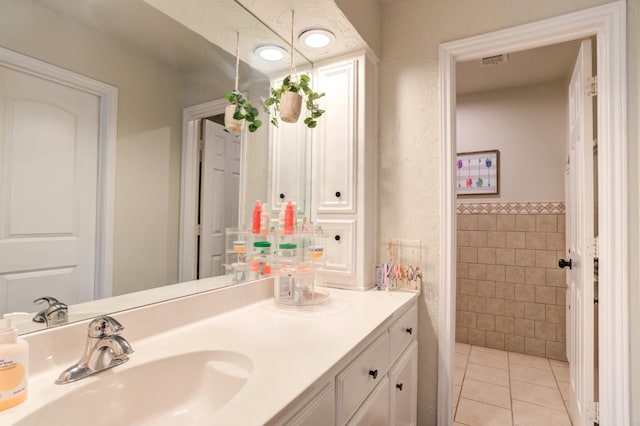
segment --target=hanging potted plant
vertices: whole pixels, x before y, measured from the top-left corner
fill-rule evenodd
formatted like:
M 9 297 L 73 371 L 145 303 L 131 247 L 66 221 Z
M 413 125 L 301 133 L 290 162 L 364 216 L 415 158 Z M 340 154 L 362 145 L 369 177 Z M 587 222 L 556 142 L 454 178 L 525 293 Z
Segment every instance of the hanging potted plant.
M 259 113 L 258 109 L 254 106 L 251 103 L 242 93 L 237 90 L 234 90 L 226 94 L 226 99 L 231 103 L 225 107 L 225 127 L 228 132 L 239 135 L 243 129 L 245 120 L 248 124 L 248 129 L 250 132 L 254 132 L 262 125 L 262 121 L 257 118 Z
M 254 132 L 262 125 L 262 121 L 258 119 L 259 111 L 238 89 L 239 71 L 239 33 L 237 33 L 236 60 L 235 89 L 225 95 L 225 98 L 231 103 L 225 107 L 225 129 L 231 133 L 236 135 L 240 135 L 244 126 L 245 121 L 249 124 L 248 128 L 250 132 Z
M 270 89 L 270 95 L 264 102 L 263 107 L 265 112 L 273 115 L 270 121 L 274 126 L 278 127 L 278 116 L 283 122 L 292 123 L 297 122 L 301 112 L 301 108 L 303 99 L 309 114 L 303 122 L 310 128 L 315 128 L 317 124 L 317 120 L 325 111 L 320 109 L 316 101 L 324 95 L 324 93 L 318 93 L 313 91 L 310 85 L 310 77 L 305 74 L 298 76 L 295 71 L 294 60 L 293 32 L 294 20 L 294 13 L 292 10 L 291 40 L 290 49 L 290 71 L 289 76 L 285 77 L 280 87 Z M 297 80 L 293 79 L 296 75 Z

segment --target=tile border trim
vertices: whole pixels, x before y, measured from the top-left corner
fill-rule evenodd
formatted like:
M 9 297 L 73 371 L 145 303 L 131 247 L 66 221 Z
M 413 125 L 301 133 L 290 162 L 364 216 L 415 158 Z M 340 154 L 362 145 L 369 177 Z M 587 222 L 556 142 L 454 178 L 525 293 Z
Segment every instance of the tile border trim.
M 550 202 L 494 202 L 472 203 L 457 203 L 456 209 L 458 214 L 550 214 L 565 214 L 566 207 L 564 201 L 554 201 Z

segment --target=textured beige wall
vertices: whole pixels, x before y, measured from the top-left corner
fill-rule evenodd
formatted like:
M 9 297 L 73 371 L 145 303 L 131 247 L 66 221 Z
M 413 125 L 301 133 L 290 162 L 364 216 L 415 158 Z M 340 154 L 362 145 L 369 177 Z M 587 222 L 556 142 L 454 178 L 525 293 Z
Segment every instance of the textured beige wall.
M 419 345 L 419 389 L 418 393 L 419 425 L 436 424 L 437 389 L 438 323 L 438 293 L 440 285 L 449 285 L 438 282 L 440 215 L 440 133 L 439 70 L 438 45 L 442 43 L 551 17 L 609 2 L 608 0 L 542 0 L 534 2 L 526 0 L 498 0 L 490 2 L 467 0 L 450 1 L 442 0 L 382 1 L 382 40 L 380 78 L 379 235 L 395 238 L 423 239 L 427 247 L 427 263 L 424 288 L 419 311 L 420 328 Z

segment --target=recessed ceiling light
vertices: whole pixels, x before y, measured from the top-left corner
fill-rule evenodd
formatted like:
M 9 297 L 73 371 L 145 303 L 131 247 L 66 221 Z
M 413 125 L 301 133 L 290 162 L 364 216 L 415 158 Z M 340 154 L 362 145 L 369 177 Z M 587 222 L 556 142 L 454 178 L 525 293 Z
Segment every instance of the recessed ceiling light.
M 280 61 L 284 59 L 287 54 L 286 50 L 279 46 L 273 45 L 265 45 L 257 47 L 253 52 L 263 59 L 269 61 Z
M 307 47 L 317 49 L 324 48 L 329 46 L 335 42 L 335 36 L 330 32 L 326 30 L 320 29 L 314 29 L 303 32 L 299 37 L 299 40 Z

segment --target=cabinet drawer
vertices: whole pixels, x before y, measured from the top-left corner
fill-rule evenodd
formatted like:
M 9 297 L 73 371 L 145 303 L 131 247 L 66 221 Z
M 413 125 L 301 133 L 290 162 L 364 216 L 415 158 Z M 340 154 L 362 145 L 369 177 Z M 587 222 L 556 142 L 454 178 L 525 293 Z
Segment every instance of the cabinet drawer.
M 389 402 L 390 404 L 389 396 L 390 388 L 388 379 L 385 376 L 383 379 L 374 390 L 371 395 L 360 408 L 349 422 L 347 426 L 360 426 L 364 425 L 377 426 L 389 426 Z
M 403 425 L 417 425 L 417 344 L 414 340 L 402 355 L 398 361 L 391 369 L 389 373 L 390 413 L 390 426 Z
M 327 239 L 326 248 L 327 264 L 319 269 L 320 272 L 327 272 L 344 276 L 354 276 L 355 272 L 354 268 L 356 252 L 355 247 L 355 220 L 322 219 L 318 219 L 317 223 L 329 236 Z
M 392 324 L 389 329 L 390 339 L 390 362 L 394 362 L 396 359 L 410 342 L 417 336 L 417 307 L 415 304 Z
M 377 384 L 384 379 L 389 366 L 389 336 L 386 330 L 369 346 L 344 370 L 337 377 L 337 382 L 338 401 L 341 401 L 341 410 L 339 410 L 339 424 L 344 424 L 351 417 Z

